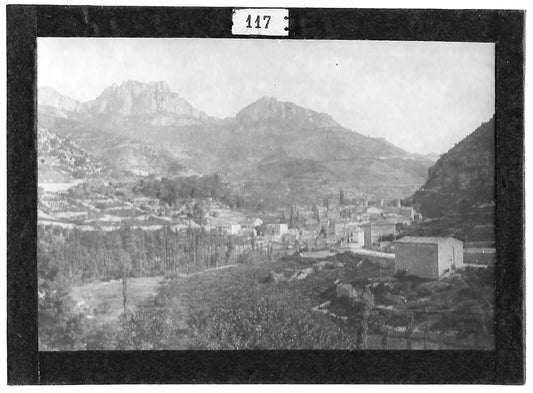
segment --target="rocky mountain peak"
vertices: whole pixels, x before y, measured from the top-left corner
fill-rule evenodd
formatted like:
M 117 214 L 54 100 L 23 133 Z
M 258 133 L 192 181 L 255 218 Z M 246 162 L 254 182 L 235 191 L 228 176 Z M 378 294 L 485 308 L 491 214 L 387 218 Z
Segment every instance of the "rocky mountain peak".
M 46 86 L 39 88 L 38 93 L 38 106 L 43 107 L 48 107 L 53 108 L 62 112 L 70 112 L 75 111 L 80 102 L 63 95 L 56 90 L 50 87 Z
M 300 128 L 325 128 L 340 127 L 340 125 L 329 115 L 306 109 L 290 102 L 282 102 L 271 96 L 264 96 L 241 110 L 236 116 L 236 120 L 242 124 L 261 122 L 269 122 L 284 123 L 293 127 Z
M 139 96 L 141 94 L 149 92 L 150 93 L 170 93 L 178 96 L 178 93 L 172 93 L 170 88 L 168 84 L 164 81 L 154 81 L 146 83 L 134 80 L 123 81 L 121 84 L 114 83 L 104 90 L 101 95 L 105 95 L 128 94 L 135 96 Z
M 121 117 L 128 116 L 141 116 L 145 115 L 158 116 L 178 116 L 196 119 L 201 119 L 205 118 L 205 114 L 197 110 L 178 94 L 172 91 L 167 83 L 163 81 L 151 82 L 145 83 L 133 80 L 128 80 L 119 85 L 114 84 L 103 91 L 101 95 L 94 100 L 86 104 L 86 109 L 94 115 L 100 115 L 102 114 Z M 166 119 L 167 122 L 172 120 Z

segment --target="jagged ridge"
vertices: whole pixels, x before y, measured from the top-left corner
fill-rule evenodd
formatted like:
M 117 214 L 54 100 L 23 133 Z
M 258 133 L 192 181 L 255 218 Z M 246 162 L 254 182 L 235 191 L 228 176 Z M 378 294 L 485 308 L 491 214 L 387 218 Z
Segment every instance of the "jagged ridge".
M 178 159 L 180 164 L 199 173 L 224 173 L 237 180 L 254 181 L 259 178 L 269 182 L 279 178 L 276 171 L 286 175 L 286 180 L 305 178 L 311 190 L 318 180 L 331 181 L 330 189 L 335 189 L 340 183 L 384 197 L 410 194 L 425 181 L 425 173 L 431 162 L 403 150 L 381 138 L 372 138 L 344 128 L 328 115 L 307 109 L 289 102 L 282 102 L 272 97 L 264 97 L 242 109 L 235 117 L 221 120 L 207 116 L 194 108 L 162 82 L 144 83 L 129 81 L 108 88 L 93 101 L 80 104 L 64 118 L 39 107 L 39 121 L 63 135 L 68 135 L 97 156 L 99 152 L 90 149 L 105 147 L 91 141 L 88 130 L 96 140 L 102 140 L 99 134 L 119 135 L 162 148 Z M 124 162 L 135 163 L 134 153 Z M 312 177 L 309 168 L 320 168 Z M 167 169 L 160 168 L 163 175 Z

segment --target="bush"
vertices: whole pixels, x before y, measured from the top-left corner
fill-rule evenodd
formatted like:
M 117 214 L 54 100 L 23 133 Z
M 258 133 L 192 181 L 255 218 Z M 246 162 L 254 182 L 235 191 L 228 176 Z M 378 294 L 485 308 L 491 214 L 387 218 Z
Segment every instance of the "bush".
M 264 262 L 264 261 L 261 257 L 258 252 L 255 252 L 249 249 L 247 249 L 237 256 L 237 263 L 240 264 L 254 264 Z M 265 258 L 267 257 L 265 253 Z
M 84 339 L 85 345 L 85 350 L 107 350 L 114 349 L 118 346 L 116 342 L 117 338 L 116 326 L 111 324 L 102 324 L 100 325 L 95 323 L 93 324 L 89 324 L 88 329 Z
M 193 349 L 214 349 L 218 350 L 231 349 L 301 349 L 346 347 L 351 339 L 336 324 L 330 323 L 325 329 L 324 322 L 328 322 L 316 315 L 308 313 L 298 313 L 290 308 L 275 304 L 268 299 L 252 304 L 241 304 L 237 307 L 219 303 L 209 312 L 200 313 L 191 317 L 189 321 L 189 328 L 194 337 L 193 344 Z M 340 346 L 339 341 L 344 341 Z
M 39 350 L 72 350 L 85 349 L 84 344 L 82 340 L 86 329 L 84 325 L 85 320 L 83 315 L 75 310 L 74 304 L 68 293 L 68 287 L 64 280 L 54 274 L 51 280 L 40 280 L 39 287 L 38 322 Z
M 171 325 L 167 320 L 167 316 L 165 312 L 159 308 L 152 307 L 150 308 L 143 308 L 133 313 L 124 314 L 120 317 L 119 324 L 119 329 L 117 341 L 117 349 L 122 350 L 149 350 L 153 349 L 157 350 L 168 349 L 167 342 L 172 332 Z

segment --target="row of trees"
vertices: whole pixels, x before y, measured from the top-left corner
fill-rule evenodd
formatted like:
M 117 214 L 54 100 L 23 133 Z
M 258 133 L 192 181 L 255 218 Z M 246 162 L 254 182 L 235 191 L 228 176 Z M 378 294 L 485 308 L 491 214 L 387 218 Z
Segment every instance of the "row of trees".
M 232 208 L 254 211 L 273 211 L 295 203 L 302 204 L 313 204 L 317 196 L 315 188 L 306 187 L 305 182 L 295 180 L 287 183 L 279 182 L 249 181 L 237 184 L 224 180 L 218 173 L 213 175 L 165 178 L 159 180 L 155 178 L 141 179 L 132 189 L 133 194 L 141 194 L 159 199 L 171 205 L 187 199 L 212 198 L 222 202 Z M 324 205 L 329 207 L 329 197 L 322 200 Z
M 105 329 L 95 330 L 74 304 L 69 294 L 72 286 L 100 280 L 120 279 L 122 283 L 122 294 L 125 313 L 127 302 L 129 277 L 164 275 L 171 276 L 179 272 L 190 272 L 237 263 L 257 263 L 273 260 L 271 248 L 259 247 L 254 238 L 250 241 L 238 237 L 192 228 L 182 232 L 173 231 L 168 227 L 155 231 L 132 230 L 128 228 L 115 231 L 85 231 L 39 226 L 37 255 L 39 286 L 39 345 L 42 350 L 60 350 L 87 349 L 91 340 L 101 344 L 106 340 L 99 335 L 105 334 Z
M 193 198 L 211 198 L 223 201 L 231 207 L 242 208 L 244 204 L 244 200 L 231 184 L 222 180 L 219 174 L 212 174 L 214 175 L 200 176 L 179 177 L 170 179 L 165 177 L 160 180 L 153 178 L 140 180 L 138 184 L 133 188 L 134 193 L 139 193 L 156 198 L 171 205 L 181 200 Z
M 39 227 L 38 238 L 38 263 L 40 271 L 43 275 L 53 270 L 58 272 L 71 284 L 80 284 L 98 280 L 120 279 L 126 270 L 128 277 L 150 276 L 181 272 L 190 272 L 237 262 L 237 252 L 239 248 L 250 247 L 244 240 L 234 236 L 190 228 L 185 231 L 173 231 L 168 227 L 155 231 L 134 230 L 127 228 L 115 231 L 83 231 L 68 229 Z

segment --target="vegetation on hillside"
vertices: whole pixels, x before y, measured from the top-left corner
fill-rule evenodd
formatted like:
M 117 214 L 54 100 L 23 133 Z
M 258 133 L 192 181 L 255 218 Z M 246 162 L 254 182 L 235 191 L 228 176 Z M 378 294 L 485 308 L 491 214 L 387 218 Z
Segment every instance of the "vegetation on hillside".
M 493 271 L 467 271 L 444 281 L 426 280 L 410 277 L 391 278 L 390 264 L 346 253 L 320 260 L 287 257 L 268 264 L 250 254 L 242 254 L 237 265 L 231 268 L 184 276 L 170 276 L 155 297 L 136 308 L 127 309 L 117 320 L 88 319 L 71 307 L 72 302 L 66 294 L 61 300 L 62 308 L 54 314 L 44 303 L 40 314 L 46 323 L 40 329 L 40 344 L 43 349 L 208 349 L 325 349 L 486 348 L 491 347 L 493 287 Z M 369 291 L 368 303 L 338 296 L 339 281 L 359 292 Z M 286 279 L 302 271 L 309 272 L 305 278 Z M 271 281 L 283 275 L 285 279 Z M 376 307 L 382 304 L 396 307 Z M 319 309 L 320 304 L 328 307 Z
M 39 126 L 38 131 L 37 143 L 38 149 L 38 171 L 39 181 L 44 182 L 65 182 L 73 179 L 92 178 L 90 177 L 104 176 L 109 172 L 109 168 L 68 139 L 60 136 L 51 131 Z
M 428 179 L 423 187 L 413 195 L 412 202 L 415 208 L 427 217 L 437 217 L 454 213 L 464 213 L 479 205 L 490 203 L 495 201 L 495 117 L 484 123 L 471 134 L 457 144 L 439 159 L 434 166 L 429 169 Z
M 270 261 L 279 256 L 274 250 L 254 247 L 254 244 L 244 244 L 242 238 L 191 228 L 183 232 L 172 231 L 168 228 L 154 231 L 131 230 L 127 228 L 113 231 L 84 231 L 38 226 L 38 245 L 39 335 L 42 348 L 62 349 L 69 348 L 76 349 L 88 322 L 75 308 L 69 292 L 72 286 L 98 281 L 121 280 L 127 293 L 127 282 L 130 277 L 163 276 L 170 277 L 233 264 Z

